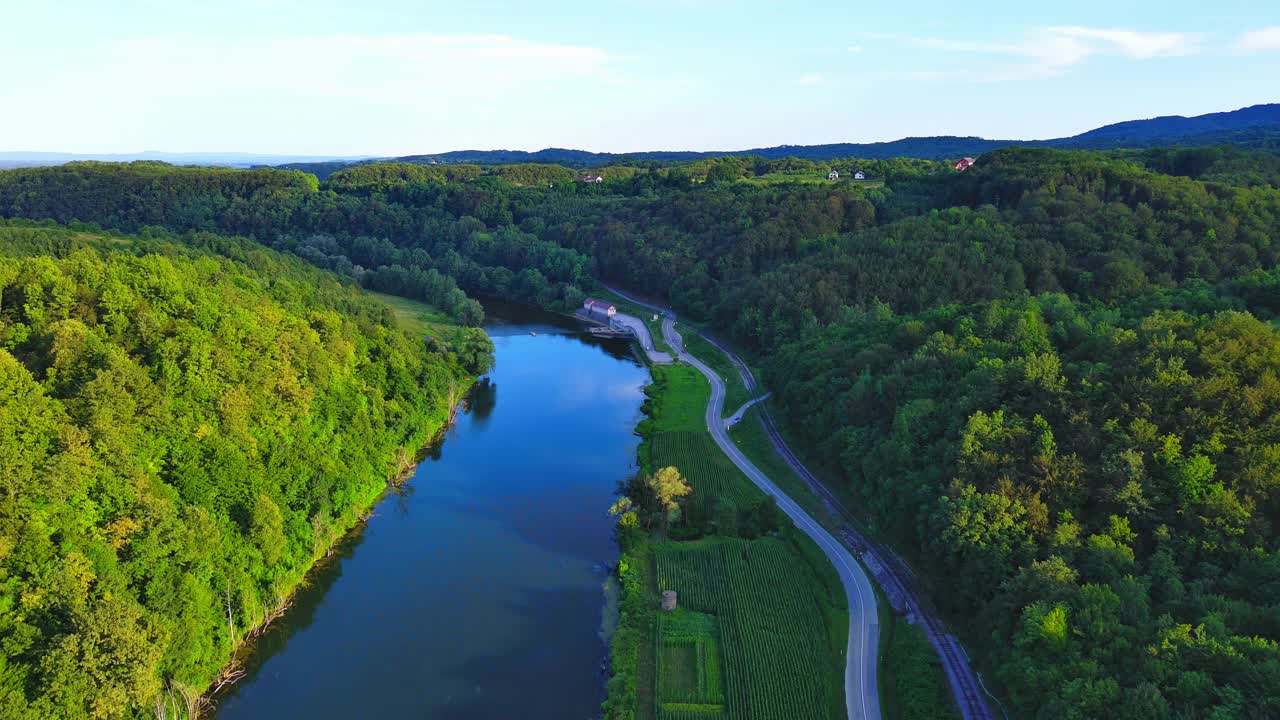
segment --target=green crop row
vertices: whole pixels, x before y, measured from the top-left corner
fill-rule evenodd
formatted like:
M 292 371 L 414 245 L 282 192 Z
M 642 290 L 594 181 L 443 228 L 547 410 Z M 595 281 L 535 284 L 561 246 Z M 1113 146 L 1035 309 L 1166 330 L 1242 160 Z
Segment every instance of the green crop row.
M 694 490 L 689 502 L 713 503 L 716 498 L 727 498 L 740 508 L 745 508 L 764 497 L 763 493 L 746 479 L 741 472 L 725 455 L 706 431 L 657 432 L 651 439 L 650 450 L 650 460 L 655 467 L 670 465 L 676 466 L 689 481 Z
M 829 637 L 825 612 L 818 604 L 825 593 L 815 591 L 818 581 L 805 563 L 797 563 L 794 552 L 783 539 L 765 538 L 752 541 L 719 538 L 691 543 L 664 543 L 655 548 L 658 587 L 677 591 L 682 608 L 702 613 L 714 613 L 718 619 L 719 651 L 722 658 L 726 716 L 762 720 L 828 717 L 841 692 L 830 669 L 831 653 L 820 640 Z M 663 719 L 673 719 L 671 704 L 663 705 Z

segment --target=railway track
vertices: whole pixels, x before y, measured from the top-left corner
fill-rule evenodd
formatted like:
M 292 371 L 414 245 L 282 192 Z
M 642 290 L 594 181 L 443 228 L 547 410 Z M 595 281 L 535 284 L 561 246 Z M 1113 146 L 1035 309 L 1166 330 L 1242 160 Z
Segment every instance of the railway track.
M 857 520 L 835 495 L 804 466 L 785 443 L 766 407 L 762 405 L 759 417 L 775 449 L 801 478 L 827 509 L 840 523 L 838 537 L 863 558 L 895 610 L 921 623 L 931 644 L 942 660 L 956 704 L 965 720 L 991 720 L 992 714 L 980 691 L 978 682 L 957 639 L 947 631 L 935 613 L 921 602 L 913 582 L 914 576 L 895 552 L 870 538 L 861 528 Z

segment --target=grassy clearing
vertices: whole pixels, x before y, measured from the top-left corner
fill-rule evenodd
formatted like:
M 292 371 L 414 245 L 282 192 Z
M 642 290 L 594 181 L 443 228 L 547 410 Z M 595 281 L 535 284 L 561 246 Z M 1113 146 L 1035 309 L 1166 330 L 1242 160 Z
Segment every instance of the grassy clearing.
M 659 688 L 658 695 L 665 711 L 673 705 L 698 706 L 712 714 L 723 713 L 725 698 L 719 625 L 716 616 L 679 608 L 675 611 L 658 614 L 658 632 L 661 642 L 657 655 Z
M 648 398 L 643 409 L 648 417 L 638 429 L 641 435 L 648 437 L 665 432 L 706 432 L 705 417 L 705 407 L 710 395 L 710 387 L 706 380 L 696 369 L 683 363 L 664 366 L 652 366 L 651 371 L 653 382 L 644 389 Z
M 398 323 L 405 330 L 433 335 L 444 334 L 444 330 L 457 324 L 447 314 L 432 306 L 413 300 L 393 295 L 369 291 L 365 292 L 391 307 Z

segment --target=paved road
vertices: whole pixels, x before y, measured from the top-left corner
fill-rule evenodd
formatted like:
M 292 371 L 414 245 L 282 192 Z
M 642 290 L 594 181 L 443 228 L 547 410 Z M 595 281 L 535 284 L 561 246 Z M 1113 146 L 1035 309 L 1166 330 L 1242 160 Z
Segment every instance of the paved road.
M 758 397 L 748 401 L 730 416 L 724 420 L 725 429 L 730 429 L 740 421 L 747 410 L 752 406 L 767 399 L 772 393 L 766 393 Z
M 657 351 L 647 325 L 639 318 L 618 312 L 612 319 L 615 323 L 623 325 L 631 329 L 636 336 L 642 348 L 648 356 L 651 362 L 659 364 L 668 364 L 674 361 L 668 353 Z
M 980 690 L 981 684 L 957 638 L 948 631 L 932 608 L 923 602 L 915 587 L 914 575 L 897 554 L 864 533 L 853 515 L 840 501 L 798 458 L 779 433 L 767 408 L 762 406 L 761 420 L 774 448 L 819 499 L 829 514 L 839 521 L 838 531 L 845 546 L 854 549 L 873 572 L 877 582 L 888 597 L 895 611 L 921 623 L 930 642 L 941 659 L 954 700 L 964 720 L 991 720 L 993 716 L 989 705 Z M 737 368 L 748 392 L 755 391 L 756 383 L 749 367 L 732 351 L 704 334 L 706 340 L 724 353 Z M 653 306 L 614 290 L 619 295 L 660 312 L 673 322 L 674 316 L 670 309 Z
M 712 388 L 711 398 L 707 406 L 705 420 L 708 430 L 722 450 L 761 490 L 775 499 L 780 509 L 823 550 L 834 566 L 846 591 L 850 615 L 849 635 L 846 655 L 845 692 L 848 720 L 879 720 L 881 716 L 876 675 L 878 660 L 878 619 L 875 593 L 865 572 L 848 550 L 815 521 L 747 459 L 729 438 L 722 418 L 725 393 L 724 383 L 713 370 L 685 351 L 679 334 L 675 331 L 673 318 L 669 314 L 664 316 L 663 333 L 667 342 L 678 354 L 679 359 L 695 367 L 708 379 Z

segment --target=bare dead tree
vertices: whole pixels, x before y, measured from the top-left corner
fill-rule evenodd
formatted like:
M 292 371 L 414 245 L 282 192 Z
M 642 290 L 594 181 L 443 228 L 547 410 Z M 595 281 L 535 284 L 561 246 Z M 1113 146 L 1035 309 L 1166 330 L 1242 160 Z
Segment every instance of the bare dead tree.
M 228 581 L 226 586 L 225 603 L 229 628 L 229 635 L 231 647 L 234 651 L 237 643 L 232 611 L 230 582 Z

